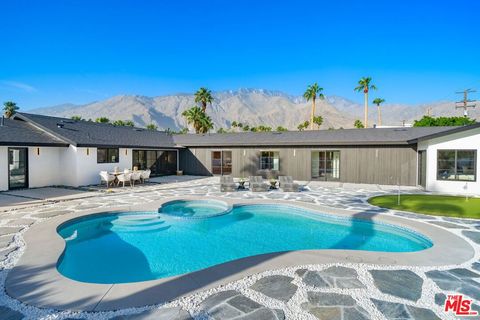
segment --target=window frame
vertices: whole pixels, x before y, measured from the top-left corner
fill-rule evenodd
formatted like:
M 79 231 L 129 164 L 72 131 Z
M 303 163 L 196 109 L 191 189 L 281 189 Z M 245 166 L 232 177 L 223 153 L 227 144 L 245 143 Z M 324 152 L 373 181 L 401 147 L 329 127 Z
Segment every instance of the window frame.
M 476 182 L 477 180 L 477 150 L 475 149 L 437 149 L 436 168 L 436 181 L 469 182 Z M 458 169 L 458 152 L 465 152 L 465 151 L 469 152 L 473 152 L 474 156 L 473 157 L 473 174 L 474 178 L 473 180 L 463 179 L 459 179 L 458 177 L 459 175 L 457 171 Z M 454 152 L 455 155 L 454 160 L 454 173 L 455 179 L 441 179 L 440 177 L 439 170 L 439 158 L 440 152 Z
M 119 163 L 119 159 L 120 155 L 119 148 L 97 148 L 97 164 L 114 163 Z M 99 156 L 100 149 L 101 150 L 105 150 L 106 154 L 105 157 L 106 161 L 100 161 Z M 113 149 L 116 153 L 116 161 L 111 161 L 111 153 L 110 153 Z
M 260 170 L 269 171 L 280 171 L 280 151 L 274 150 L 261 150 L 260 153 L 259 160 L 259 164 Z M 278 168 L 276 169 L 274 168 L 275 158 L 275 154 L 279 155 L 278 156 Z M 268 153 L 272 155 L 270 157 L 270 155 L 265 158 L 270 159 L 272 160 L 268 161 L 263 161 L 264 155 L 263 157 L 263 153 Z M 264 168 L 262 164 L 271 163 L 271 168 Z

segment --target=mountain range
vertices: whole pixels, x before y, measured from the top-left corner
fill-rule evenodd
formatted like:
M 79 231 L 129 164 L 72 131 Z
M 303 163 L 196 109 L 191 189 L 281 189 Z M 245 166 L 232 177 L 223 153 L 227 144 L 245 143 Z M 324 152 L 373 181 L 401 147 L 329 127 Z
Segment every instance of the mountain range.
M 307 102 L 303 97 L 289 95 L 282 92 L 259 89 L 241 89 L 233 91 L 213 92 L 214 102 L 208 106 L 207 111 L 214 123 L 216 129 L 221 127 L 230 128 L 232 121 L 242 122 L 251 126 L 266 125 L 275 128 L 280 125 L 292 130 L 296 129 L 299 123 L 309 119 L 311 108 L 311 102 Z M 95 119 L 99 117 L 106 117 L 112 120 L 131 120 L 138 126 L 143 127 L 153 122 L 161 129 L 179 130 L 187 126 L 185 119 L 181 116 L 182 112 L 195 104 L 193 94 L 176 94 L 153 97 L 134 95 L 120 95 L 104 100 L 81 105 L 77 105 L 69 103 L 50 107 L 34 109 L 28 112 L 40 114 L 63 117 L 80 116 L 86 119 Z M 410 123 L 428 113 L 433 116 L 463 116 L 463 109 L 456 109 L 453 101 L 442 101 L 420 105 L 386 104 L 382 106 L 383 125 L 402 125 L 403 122 Z M 321 115 L 325 119 L 321 128 L 352 128 L 355 120 L 359 119 L 363 121 L 363 105 L 354 102 L 339 96 L 328 96 L 323 100 L 317 100 L 317 115 Z M 377 107 L 370 104 L 369 113 L 369 124 L 377 124 Z M 480 109 L 469 110 L 470 117 L 480 120 Z

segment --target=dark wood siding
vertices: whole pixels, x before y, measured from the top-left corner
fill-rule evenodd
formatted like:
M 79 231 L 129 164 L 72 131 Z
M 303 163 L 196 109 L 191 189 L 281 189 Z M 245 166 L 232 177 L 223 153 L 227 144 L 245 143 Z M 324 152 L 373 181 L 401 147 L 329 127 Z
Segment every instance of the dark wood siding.
M 205 175 L 211 175 L 211 152 L 217 150 L 232 150 L 232 175 L 236 177 L 247 177 L 251 175 L 262 175 L 266 177 L 275 177 L 279 175 L 291 175 L 294 179 L 307 181 L 311 180 L 311 151 L 328 150 L 340 150 L 340 182 L 393 185 L 398 184 L 412 186 L 416 185 L 417 173 L 417 154 L 415 145 L 401 146 L 395 145 L 393 146 L 336 146 L 314 147 L 273 147 L 251 148 L 236 147 L 232 148 L 216 148 L 200 147 L 183 150 L 180 155 L 180 165 L 186 174 Z M 260 151 L 278 151 L 280 157 L 279 172 L 260 171 Z

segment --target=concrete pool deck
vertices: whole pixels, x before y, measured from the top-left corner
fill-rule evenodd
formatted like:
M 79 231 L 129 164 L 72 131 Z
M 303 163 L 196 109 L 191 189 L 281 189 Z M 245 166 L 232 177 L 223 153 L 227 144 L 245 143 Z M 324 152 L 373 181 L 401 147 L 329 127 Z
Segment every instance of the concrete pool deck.
M 441 266 L 466 262 L 474 257 L 475 251 L 464 239 L 431 224 L 394 216 L 382 215 L 374 211 L 350 211 L 303 203 L 294 203 L 284 201 L 232 199 L 209 197 L 209 199 L 221 200 L 231 204 L 286 204 L 330 214 L 392 224 L 413 230 L 429 238 L 435 244 L 430 248 L 416 252 L 403 253 L 393 252 L 375 252 L 355 250 L 315 250 L 295 251 L 258 255 L 228 262 L 202 270 L 182 275 L 155 280 L 123 284 L 96 284 L 79 282 L 66 278 L 57 271 L 56 264 L 64 249 L 66 243 L 56 232 L 58 225 L 73 219 L 106 211 L 101 209 L 85 210 L 79 213 L 71 213 L 53 218 L 32 227 L 23 235 L 27 247 L 19 262 L 10 272 L 6 280 L 6 290 L 9 295 L 29 305 L 44 308 L 54 308 L 58 310 L 105 311 L 164 303 L 203 290 L 208 290 L 251 275 L 269 270 L 290 267 L 298 265 L 341 263 L 362 263 L 393 266 Z M 114 208 L 109 208 L 108 212 L 125 211 L 156 211 L 166 201 L 157 201 L 146 204 Z M 200 200 L 204 197 L 186 196 L 176 199 L 189 200 Z M 452 247 L 457 248 L 449 254 L 444 254 Z

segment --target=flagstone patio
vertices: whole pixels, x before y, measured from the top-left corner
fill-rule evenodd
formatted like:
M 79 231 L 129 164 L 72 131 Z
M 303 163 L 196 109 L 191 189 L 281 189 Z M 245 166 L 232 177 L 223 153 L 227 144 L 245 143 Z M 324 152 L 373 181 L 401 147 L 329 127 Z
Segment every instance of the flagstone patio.
M 336 185 L 326 186 L 320 183 L 309 183 L 305 191 L 298 193 L 285 193 L 278 191 L 263 193 L 253 193 L 246 191 L 231 193 L 220 193 L 217 178 L 194 179 L 169 177 L 135 188 L 119 188 L 112 192 L 96 188 L 86 192 L 68 193 L 68 197 L 62 197 L 51 200 L 8 206 L 6 211 L 0 212 L 0 319 L 7 319 L 178 319 L 341 319 L 456 319 L 453 315 L 443 313 L 443 301 L 448 294 L 462 294 L 476 301 L 473 309 L 480 310 L 480 221 L 419 215 L 411 213 L 399 212 L 372 207 L 365 201 L 372 196 L 395 192 L 395 188 L 370 186 Z M 343 263 L 316 265 L 302 265 L 255 274 L 225 285 L 183 297 L 162 305 L 108 312 L 86 312 L 58 311 L 27 306 L 8 296 L 5 291 L 5 279 L 10 269 L 15 265 L 25 249 L 22 234 L 31 226 L 56 216 L 91 209 L 126 206 L 191 195 L 211 196 L 238 199 L 252 199 L 281 200 L 309 203 L 349 210 L 364 211 L 385 215 L 395 215 L 433 225 L 453 233 L 465 239 L 476 251 L 475 257 L 470 261 L 460 264 L 437 267 L 385 266 L 357 263 Z M 41 194 L 41 189 L 37 189 L 36 194 Z M 408 192 L 421 192 L 415 189 Z

